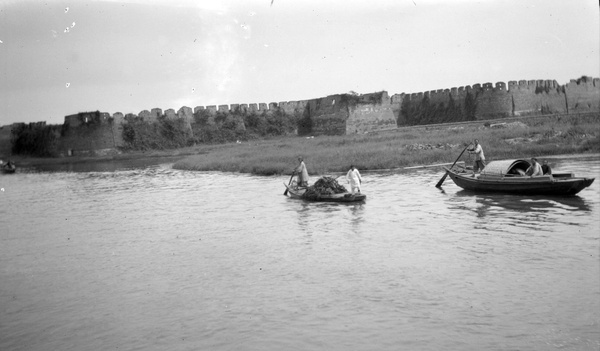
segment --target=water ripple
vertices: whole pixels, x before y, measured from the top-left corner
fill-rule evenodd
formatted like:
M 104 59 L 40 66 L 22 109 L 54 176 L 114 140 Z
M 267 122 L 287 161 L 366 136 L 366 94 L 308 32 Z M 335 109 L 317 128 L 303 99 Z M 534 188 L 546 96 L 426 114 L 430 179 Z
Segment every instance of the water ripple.
M 365 349 L 392 350 L 401 345 L 411 349 L 521 349 L 542 350 L 560 347 L 582 350 L 598 344 L 600 277 L 600 187 L 597 181 L 577 197 L 559 198 L 474 194 L 462 191 L 448 179 L 441 191 L 434 186 L 442 174 L 437 170 L 364 175 L 363 190 L 369 198 L 362 204 L 309 203 L 282 196 L 287 177 L 260 177 L 227 173 L 177 171 L 168 162 L 111 171 L 112 164 L 85 171 L 75 169 L 27 172 L 1 178 L 0 227 L 0 304 L 5 310 L 0 327 L 0 349 L 31 349 L 92 350 L 105 348 L 186 350 L 191 349 Z M 580 173 L 600 174 L 600 159 L 583 164 L 562 159 L 558 165 Z

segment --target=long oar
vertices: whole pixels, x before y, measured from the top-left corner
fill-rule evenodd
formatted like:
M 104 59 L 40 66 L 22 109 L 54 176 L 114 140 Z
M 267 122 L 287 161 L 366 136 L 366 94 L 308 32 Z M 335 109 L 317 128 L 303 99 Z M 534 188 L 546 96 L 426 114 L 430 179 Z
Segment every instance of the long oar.
M 288 186 L 291 184 L 294 174 L 293 172 L 292 174 L 289 181 Z M 285 196 L 287 196 L 288 190 L 287 186 L 286 189 L 283 194 Z
M 445 180 L 448 175 L 448 171 L 446 171 L 444 175 L 440 180 L 435 186 L 439 188 Z M 451 170 L 461 157 L 464 152 L 466 151 L 469 146 L 468 144 L 463 150 L 458 157 L 454 162 L 450 168 Z

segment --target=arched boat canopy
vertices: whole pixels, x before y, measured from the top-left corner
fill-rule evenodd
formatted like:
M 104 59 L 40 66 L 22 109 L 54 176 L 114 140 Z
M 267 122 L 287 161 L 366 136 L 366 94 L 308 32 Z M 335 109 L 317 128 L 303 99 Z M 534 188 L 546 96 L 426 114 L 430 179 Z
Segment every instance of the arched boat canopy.
M 530 167 L 529 161 L 521 159 L 513 159 L 511 160 L 507 160 L 493 161 L 489 162 L 481 172 L 481 174 L 492 175 L 504 175 L 509 174 L 520 175 L 524 175 L 526 170 Z

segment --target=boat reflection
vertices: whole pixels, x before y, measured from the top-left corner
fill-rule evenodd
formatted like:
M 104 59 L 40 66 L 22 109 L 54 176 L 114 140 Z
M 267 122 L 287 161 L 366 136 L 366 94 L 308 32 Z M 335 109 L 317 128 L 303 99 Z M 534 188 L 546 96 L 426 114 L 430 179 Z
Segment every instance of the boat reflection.
M 354 230 L 358 230 L 365 219 L 365 206 L 363 202 L 348 202 L 344 203 L 328 202 L 312 202 L 301 200 L 291 201 L 292 204 L 296 203 L 295 210 L 297 214 L 298 222 L 299 226 L 308 233 L 313 231 L 317 232 L 324 231 L 333 230 L 348 223 Z M 316 227 L 317 222 L 322 224 Z M 325 221 L 326 225 L 322 225 Z
M 492 207 L 499 208 L 506 211 L 523 212 L 527 212 L 551 210 L 559 210 L 571 212 L 587 212 L 591 211 L 590 205 L 582 198 L 578 196 L 563 197 L 559 196 L 527 195 L 493 194 L 475 194 L 466 190 L 462 190 L 455 193 L 455 196 L 462 198 L 474 198 L 476 202 L 480 205 L 477 212 L 482 217 L 486 215 L 487 210 Z

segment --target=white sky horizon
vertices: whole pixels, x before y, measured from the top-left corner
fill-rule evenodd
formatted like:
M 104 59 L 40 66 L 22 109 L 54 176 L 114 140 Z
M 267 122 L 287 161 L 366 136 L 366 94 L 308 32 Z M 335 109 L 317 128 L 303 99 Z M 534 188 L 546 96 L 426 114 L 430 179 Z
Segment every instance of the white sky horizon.
M 348 0 L 294 1 L 290 0 L 202 1 L 49 0 L 0 1 L 0 125 L 45 121 L 50 124 L 62 124 L 65 116 L 87 111 L 134 113 L 155 108 L 177 110 L 182 107 L 281 102 L 313 99 L 353 91 L 363 94 L 386 90 L 389 94 L 414 93 L 478 84 L 528 80 L 555 80 L 562 85 L 584 76 L 600 77 L 600 23 L 598 1 L 526 0 L 378 0 L 370 1 Z

